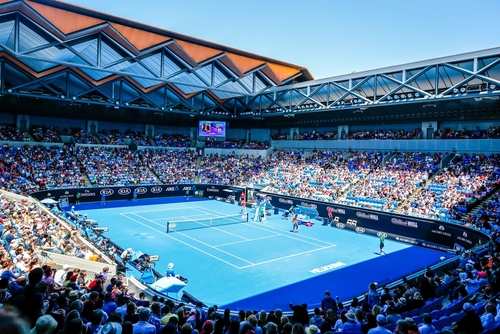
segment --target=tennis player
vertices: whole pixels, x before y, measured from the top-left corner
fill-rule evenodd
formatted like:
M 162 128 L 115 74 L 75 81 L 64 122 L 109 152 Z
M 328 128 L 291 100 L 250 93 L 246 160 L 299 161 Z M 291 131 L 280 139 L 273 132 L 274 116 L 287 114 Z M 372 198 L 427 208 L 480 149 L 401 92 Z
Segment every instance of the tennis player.
M 380 236 L 380 255 L 384 254 L 385 256 L 386 254 L 385 250 L 384 252 L 385 242 L 386 234 L 384 233 L 383 232 Z
M 299 226 L 298 223 L 298 218 L 297 214 L 294 214 L 292 221 L 293 223 L 293 227 L 292 232 L 293 232 L 297 233 L 298 231 Z
M 246 202 L 243 198 L 241 201 L 241 209 L 240 214 L 244 214 L 248 213 L 246 211 Z

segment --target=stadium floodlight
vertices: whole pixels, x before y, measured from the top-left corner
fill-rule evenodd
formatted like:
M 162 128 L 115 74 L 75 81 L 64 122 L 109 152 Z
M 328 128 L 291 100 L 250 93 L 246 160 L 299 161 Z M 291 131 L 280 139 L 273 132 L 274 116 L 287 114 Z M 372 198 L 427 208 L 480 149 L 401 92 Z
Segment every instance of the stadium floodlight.
M 416 98 L 420 97 L 420 93 L 416 92 L 415 95 Z
M 494 84 L 490 84 L 489 88 L 492 90 L 495 90 L 496 89 L 496 85 Z
M 405 99 L 406 97 L 406 95 L 405 94 L 401 94 L 401 99 Z
M 459 90 L 458 88 L 454 88 L 453 91 L 454 94 L 456 94 L 460 91 Z
M 460 90 L 461 93 L 465 93 L 466 92 L 466 88 L 465 87 L 461 87 Z
M 400 99 L 399 98 L 399 95 L 395 94 L 393 98 L 396 100 Z

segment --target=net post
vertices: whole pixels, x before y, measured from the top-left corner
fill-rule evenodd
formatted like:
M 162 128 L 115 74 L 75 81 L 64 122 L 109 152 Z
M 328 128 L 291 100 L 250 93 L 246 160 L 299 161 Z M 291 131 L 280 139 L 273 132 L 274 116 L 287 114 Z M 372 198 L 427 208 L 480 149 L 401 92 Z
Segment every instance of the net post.
M 167 220 L 167 228 L 166 232 L 167 234 L 171 231 L 169 231 L 170 227 L 170 224 Z

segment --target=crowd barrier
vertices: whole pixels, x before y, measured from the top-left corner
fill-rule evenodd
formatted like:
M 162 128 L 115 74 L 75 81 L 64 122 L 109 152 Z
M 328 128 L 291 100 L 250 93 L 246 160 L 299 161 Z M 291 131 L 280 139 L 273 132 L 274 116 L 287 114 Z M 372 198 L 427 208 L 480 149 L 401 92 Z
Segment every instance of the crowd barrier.
M 260 191 L 261 195 L 266 196 L 273 207 L 287 210 L 293 205 L 314 208 L 319 212 L 319 216 L 324 218 L 328 217 L 328 209 L 331 208 L 333 215 L 333 223 L 330 227 L 349 230 L 361 234 L 370 234 L 379 236 L 385 232 L 387 239 L 392 239 L 402 242 L 446 252 L 450 252 L 468 250 L 480 245 L 484 245 L 491 241 L 490 236 L 479 231 L 450 222 L 444 222 L 393 213 L 323 202 L 264 192 Z M 242 191 L 253 190 L 258 192 L 258 189 L 245 188 L 219 185 L 195 184 L 180 184 L 176 185 L 154 185 L 78 188 L 49 190 L 37 192 L 30 195 L 40 200 L 49 198 L 70 204 L 75 203 L 75 195 L 80 192 L 80 202 L 99 202 L 103 194 L 106 201 L 125 200 L 131 200 L 135 189 L 139 199 L 184 196 L 215 198 L 233 202 L 238 200 Z

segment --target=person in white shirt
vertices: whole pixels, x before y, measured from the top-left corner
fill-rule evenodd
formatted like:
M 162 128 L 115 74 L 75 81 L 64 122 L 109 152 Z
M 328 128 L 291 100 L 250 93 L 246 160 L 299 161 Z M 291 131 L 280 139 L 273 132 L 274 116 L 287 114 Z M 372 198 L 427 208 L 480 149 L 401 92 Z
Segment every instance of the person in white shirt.
M 70 265 L 66 264 L 64 265 L 63 265 L 62 269 L 57 270 L 54 276 L 54 280 L 57 285 L 62 286 L 64 281 L 66 277 L 66 274 L 70 268 Z

